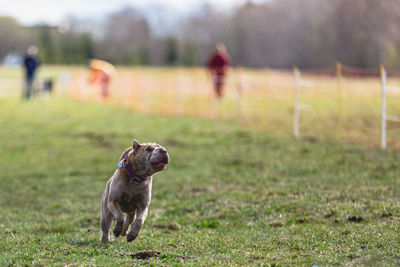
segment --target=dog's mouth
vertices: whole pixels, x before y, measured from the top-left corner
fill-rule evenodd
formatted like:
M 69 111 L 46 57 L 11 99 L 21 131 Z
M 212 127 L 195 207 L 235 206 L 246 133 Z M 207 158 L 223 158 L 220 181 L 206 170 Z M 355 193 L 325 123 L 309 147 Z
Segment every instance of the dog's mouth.
M 169 158 L 166 156 L 161 159 L 157 161 L 151 163 L 152 167 L 157 170 L 161 170 L 164 169 L 169 162 Z

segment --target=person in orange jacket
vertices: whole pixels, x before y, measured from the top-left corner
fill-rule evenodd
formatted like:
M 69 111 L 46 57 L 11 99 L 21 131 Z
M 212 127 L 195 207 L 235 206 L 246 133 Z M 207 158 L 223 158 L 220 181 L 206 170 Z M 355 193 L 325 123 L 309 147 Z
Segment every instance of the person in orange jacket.
M 109 94 L 109 86 L 112 74 L 116 71 L 113 65 L 105 61 L 97 59 L 92 59 L 89 63 L 90 70 L 91 70 L 89 78 L 89 84 L 93 84 L 97 83 L 99 85 L 102 98 L 105 100 L 108 98 Z

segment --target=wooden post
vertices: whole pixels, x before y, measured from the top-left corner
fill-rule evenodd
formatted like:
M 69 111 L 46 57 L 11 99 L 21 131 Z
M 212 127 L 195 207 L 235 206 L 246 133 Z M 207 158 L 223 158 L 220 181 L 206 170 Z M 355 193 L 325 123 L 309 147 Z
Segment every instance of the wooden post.
M 381 121 L 381 147 L 382 149 L 386 149 L 387 144 L 386 139 L 386 84 L 387 74 L 385 69 L 383 65 L 380 66 L 381 82 L 381 87 L 382 91 L 381 100 L 381 116 L 382 114 Z
M 342 81 L 342 64 L 339 62 L 337 62 L 336 66 L 337 86 L 338 107 L 338 112 L 337 131 L 337 136 L 338 140 L 341 140 L 342 139 L 343 117 L 343 100 Z
M 294 80 L 294 105 L 293 124 L 293 133 L 296 138 L 300 138 L 300 125 L 299 127 L 300 119 L 300 73 L 299 69 L 295 66 L 294 68 L 293 66 Z

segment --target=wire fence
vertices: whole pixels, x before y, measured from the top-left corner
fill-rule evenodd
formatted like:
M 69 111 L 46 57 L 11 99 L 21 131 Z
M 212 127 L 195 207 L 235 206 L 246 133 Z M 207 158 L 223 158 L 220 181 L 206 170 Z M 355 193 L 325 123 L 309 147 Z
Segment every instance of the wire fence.
M 304 138 L 308 140 L 327 139 L 345 140 L 362 144 L 400 149 L 400 102 L 400 77 L 395 73 L 388 73 L 384 70 L 364 70 L 341 65 L 339 62 L 336 67 L 323 70 L 302 71 L 296 68 L 291 71 L 233 69 L 229 72 L 225 86 L 225 97 L 220 101 L 214 98 L 211 80 L 205 69 L 197 68 L 190 69 L 178 68 L 173 69 L 165 68 L 119 68 L 111 83 L 109 99 L 103 99 L 98 88 L 87 84 L 88 71 L 82 70 L 72 72 L 67 92 L 69 96 L 79 100 L 118 103 L 142 113 L 169 116 L 179 116 L 200 117 L 218 120 L 236 120 L 249 126 L 278 134 L 292 134 L 298 138 Z M 383 145 L 383 133 L 386 137 Z

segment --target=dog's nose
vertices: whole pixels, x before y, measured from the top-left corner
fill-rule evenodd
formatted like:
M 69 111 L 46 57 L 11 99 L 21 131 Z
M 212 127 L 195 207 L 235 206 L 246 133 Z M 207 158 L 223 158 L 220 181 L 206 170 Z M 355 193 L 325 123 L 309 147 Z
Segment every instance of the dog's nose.
M 166 154 L 167 152 L 165 148 L 160 148 L 159 152 L 163 154 Z

